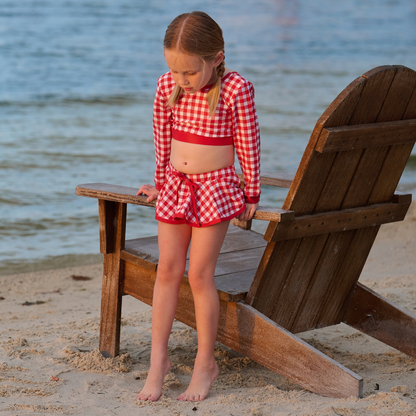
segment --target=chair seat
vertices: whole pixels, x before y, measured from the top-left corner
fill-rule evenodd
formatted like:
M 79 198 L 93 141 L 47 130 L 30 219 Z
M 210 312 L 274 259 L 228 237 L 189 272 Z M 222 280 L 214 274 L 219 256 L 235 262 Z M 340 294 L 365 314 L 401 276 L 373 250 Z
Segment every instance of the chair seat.
M 215 271 L 215 282 L 221 298 L 228 301 L 234 302 L 245 299 L 247 293 L 250 287 L 267 243 L 261 234 L 231 225 L 230 226 L 220 252 Z M 139 265 L 148 269 L 156 271 L 159 257 L 157 236 L 127 240 L 124 249 L 121 253 L 121 258 L 125 261 Z M 185 273 L 187 279 L 189 263 L 189 251 L 188 249 L 187 263 Z

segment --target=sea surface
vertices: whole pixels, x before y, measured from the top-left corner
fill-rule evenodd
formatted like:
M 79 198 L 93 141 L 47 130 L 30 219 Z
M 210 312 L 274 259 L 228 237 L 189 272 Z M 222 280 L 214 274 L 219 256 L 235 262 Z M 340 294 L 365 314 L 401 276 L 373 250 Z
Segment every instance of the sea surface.
M 294 175 L 316 120 L 336 96 L 354 79 L 375 66 L 397 64 L 416 69 L 416 0 L 362 0 L 358 1 L 302 0 L 213 0 L 209 1 L 171 0 L 0 0 L 0 275 L 95 262 L 100 261 L 98 235 L 97 200 L 74 196 L 76 184 L 104 182 L 140 188 L 143 183 L 152 182 L 155 169 L 151 121 L 153 97 L 158 76 L 167 71 L 161 43 L 167 26 L 177 14 L 194 10 L 205 10 L 221 25 L 226 42 L 226 64 L 254 83 L 262 141 L 262 171 Z M 157 231 L 152 208 L 129 206 L 127 238 L 153 235 Z M 403 191 L 416 192 L 416 155 L 414 150 L 399 187 Z M 262 205 L 281 206 L 287 191 L 270 188 L 263 191 Z M 260 232 L 265 224 L 255 225 Z

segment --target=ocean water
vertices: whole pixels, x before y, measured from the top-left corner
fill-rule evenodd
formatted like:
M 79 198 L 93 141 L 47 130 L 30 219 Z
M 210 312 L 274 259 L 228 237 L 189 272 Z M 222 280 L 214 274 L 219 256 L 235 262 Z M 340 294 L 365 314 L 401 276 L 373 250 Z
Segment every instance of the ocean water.
M 151 119 L 156 79 L 167 70 L 163 56 L 162 41 L 167 25 L 177 14 L 194 10 L 205 10 L 223 27 L 226 44 L 226 65 L 239 72 L 254 84 L 262 139 L 262 171 L 294 174 L 317 118 L 336 96 L 354 79 L 375 66 L 397 64 L 416 69 L 416 0 L 368 0 L 335 2 L 327 0 L 247 0 L 243 2 L 227 0 L 198 1 L 88 0 L 2 0 L 0 7 L 0 275 L 100 261 L 98 237 L 97 200 L 74 196 L 77 183 L 104 182 L 135 187 L 153 181 L 154 159 Z M 153 209 L 128 206 L 128 238 L 152 235 L 156 233 Z M 403 191 L 416 192 L 416 155 L 414 150 L 399 187 Z M 287 191 L 264 188 L 261 205 L 281 206 Z M 260 232 L 264 224 L 256 225 Z

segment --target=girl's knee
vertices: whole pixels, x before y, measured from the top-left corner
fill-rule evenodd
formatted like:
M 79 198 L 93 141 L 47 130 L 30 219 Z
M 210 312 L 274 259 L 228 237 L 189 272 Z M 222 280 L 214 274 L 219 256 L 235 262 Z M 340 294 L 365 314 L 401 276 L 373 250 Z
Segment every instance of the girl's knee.
M 201 292 L 210 289 L 215 286 L 213 273 L 202 270 L 198 270 L 194 271 L 189 269 L 188 276 L 188 280 L 190 285 L 193 292 Z
M 159 262 L 157 272 L 157 278 L 160 283 L 169 284 L 175 283 L 179 284 L 184 274 L 185 270 L 185 264 L 181 264 L 177 262 Z

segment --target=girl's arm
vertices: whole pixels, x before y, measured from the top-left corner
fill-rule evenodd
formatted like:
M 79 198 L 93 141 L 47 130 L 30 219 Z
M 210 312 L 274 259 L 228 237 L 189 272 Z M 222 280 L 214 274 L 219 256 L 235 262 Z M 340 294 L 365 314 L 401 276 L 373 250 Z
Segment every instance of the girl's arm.
M 155 178 L 154 179 L 157 191 L 161 189 L 165 181 L 165 171 L 170 159 L 171 145 L 171 125 L 172 113 L 171 108 L 167 106 L 168 97 L 165 96 L 165 92 L 168 91 L 171 83 L 166 74 L 159 78 L 157 85 L 157 89 L 154 102 L 153 111 L 153 131 L 155 148 L 156 164 Z
M 239 216 L 239 220 L 244 220 L 251 219 L 258 206 L 260 195 L 260 133 L 254 99 L 254 89 L 251 83 L 246 82 L 239 88 L 235 97 L 233 108 L 233 117 L 234 143 L 236 151 L 244 177 L 245 185 L 244 192 L 246 203 L 246 211 Z

